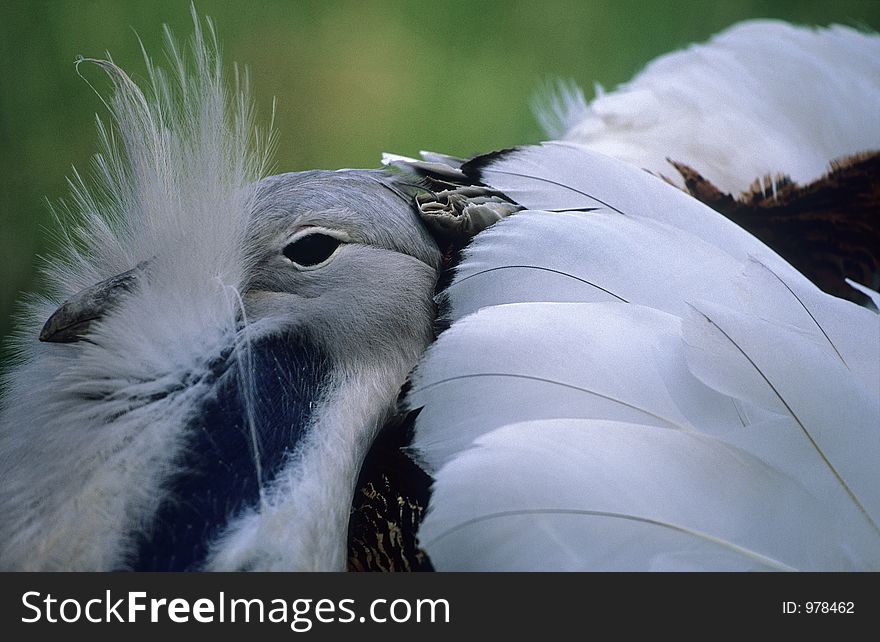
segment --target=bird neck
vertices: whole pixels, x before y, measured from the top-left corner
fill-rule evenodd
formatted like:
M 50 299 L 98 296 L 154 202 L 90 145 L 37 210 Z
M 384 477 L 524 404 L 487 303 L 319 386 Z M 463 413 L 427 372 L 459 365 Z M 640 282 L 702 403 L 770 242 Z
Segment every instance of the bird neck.
M 398 391 L 406 376 L 408 368 L 401 368 L 394 372 L 362 365 L 358 367 L 336 367 L 317 404 L 312 421 L 298 451 L 263 491 L 258 508 L 237 520 L 215 544 L 209 553 L 206 566 L 207 570 L 300 570 L 341 571 L 346 568 L 348 523 L 358 473 L 369 447 L 392 407 Z

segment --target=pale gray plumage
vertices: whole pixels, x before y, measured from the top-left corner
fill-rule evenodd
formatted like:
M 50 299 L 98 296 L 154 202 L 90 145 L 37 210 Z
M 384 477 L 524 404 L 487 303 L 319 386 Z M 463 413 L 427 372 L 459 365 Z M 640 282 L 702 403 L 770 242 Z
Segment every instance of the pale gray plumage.
M 262 254 L 252 268 L 244 297 L 250 322 L 259 327 L 266 317 L 276 324 L 277 314 L 287 315 L 284 323 L 314 333 L 343 359 L 363 351 L 387 350 L 390 354 L 401 349 L 399 340 L 419 332 L 419 344 L 430 340 L 429 326 L 423 319 L 433 316 L 432 289 L 441 258 L 436 244 L 418 220 L 411 203 L 418 190 L 408 179 L 398 179 L 384 171 L 343 170 L 336 172 L 315 171 L 275 176 L 262 180 L 259 187 L 260 211 L 255 213 L 248 239 Z M 296 230 L 307 228 L 335 233 L 344 241 L 338 255 L 323 270 L 293 271 L 283 269 L 288 261 L 281 252 Z M 373 296 L 384 291 L 387 300 Z M 418 355 L 409 354 L 407 361 Z

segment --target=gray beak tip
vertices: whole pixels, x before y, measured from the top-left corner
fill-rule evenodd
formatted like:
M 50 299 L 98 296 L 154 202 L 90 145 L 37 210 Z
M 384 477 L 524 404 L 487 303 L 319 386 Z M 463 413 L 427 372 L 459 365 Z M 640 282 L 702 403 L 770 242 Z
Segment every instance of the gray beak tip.
M 41 342 L 68 343 L 78 341 L 86 334 L 91 323 L 99 317 L 83 318 L 75 318 L 66 302 L 46 321 L 38 337 Z
M 39 341 L 44 342 L 52 342 L 55 340 L 53 338 L 56 334 L 52 326 L 52 323 L 54 316 L 53 314 L 47 321 L 42 328 L 40 332 L 38 337 Z
M 109 311 L 113 309 L 124 295 L 132 290 L 140 274 L 144 272 L 148 262 L 144 261 L 133 269 L 100 282 L 79 292 L 62 304 L 48 319 L 38 335 L 41 342 L 68 343 L 79 341 L 86 335 L 92 323 L 100 319 Z

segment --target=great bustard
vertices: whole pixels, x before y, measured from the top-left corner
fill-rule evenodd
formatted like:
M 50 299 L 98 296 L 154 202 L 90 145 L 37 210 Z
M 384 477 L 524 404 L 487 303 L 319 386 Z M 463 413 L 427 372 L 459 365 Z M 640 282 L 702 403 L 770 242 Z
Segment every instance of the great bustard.
M 880 335 L 875 292 L 843 277 L 876 287 L 880 38 L 841 27 L 815 31 L 765 22 L 737 26 L 707 44 L 657 60 L 630 84 L 588 103 L 567 89 L 542 113 L 558 141 L 462 161 L 435 153 L 416 160 L 386 155 L 386 169 L 302 172 L 263 178 L 268 146 L 254 127 L 246 94 L 229 95 L 210 39 L 196 25 L 192 68 L 178 63 L 170 79 L 151 69 L 148 95 L 112 64 L 100 61 L 115 83 L 112 128 L 103 128 L 98 187 L 75 182 L 74 207 L 84 217 L 66 256 L 46 270 L 53 295 L 32 304 L 17 345 L 21 361 L 7 374 L 0 440 L 0 566 L 9 569 L 263 569 L 424 568 L 453 569 L 880 569 Z M 812 276 L 828 290 L 862 300 L 863 306 L 823 293 L 788 262 L 807 272 L 824 260 Z M 847 96 L 828 96 L 823 86 L 842 75 L 850 79 Z M 795 179 L 769 179 L 738 201 L 753 179 L 780 172 Z M 777 248 L 783 257 L 700 200 L 725 213 Z M 812 230 L 800 244 L 778 230 Z M 836 245 L 823 233 L 834 226 L 846 237 Z M 851 156 L 824 177 L 830 161 Z

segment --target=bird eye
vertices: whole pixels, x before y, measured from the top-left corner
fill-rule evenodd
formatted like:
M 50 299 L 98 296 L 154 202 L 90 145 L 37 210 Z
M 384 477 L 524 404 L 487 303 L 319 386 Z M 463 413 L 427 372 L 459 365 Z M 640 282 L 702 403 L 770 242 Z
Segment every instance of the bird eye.
M 339 239 L 325 234 L 313 233 L 302 236 L 284 247 L 283 253 L 290 261 L 302 267 L 315 267 L 328 260 L 342 243 Z

